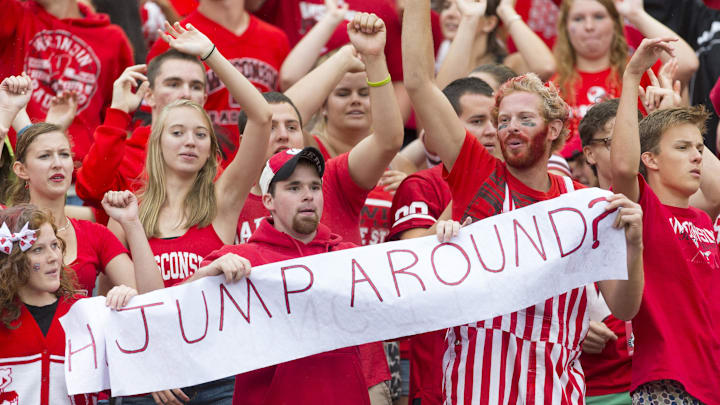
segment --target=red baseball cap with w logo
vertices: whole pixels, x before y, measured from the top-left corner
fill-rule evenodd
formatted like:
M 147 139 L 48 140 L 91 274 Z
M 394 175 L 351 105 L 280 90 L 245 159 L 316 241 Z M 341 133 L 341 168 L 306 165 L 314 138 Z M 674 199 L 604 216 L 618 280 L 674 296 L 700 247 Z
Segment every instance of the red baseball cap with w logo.
M 277 153 L 268 160 L 263 170 L 259 181 L 259 185 L 263 194 L 267 194 L 270 186 L 273 182 L 285 180 L 292 175 L 301 158 L 311 163 L 317 169 L 319 177 L 322 177 L 324 172 L 325 164 L 324 158 L 319 150 L 313 147 L 307 147 L 303 149 L 288 149 Z

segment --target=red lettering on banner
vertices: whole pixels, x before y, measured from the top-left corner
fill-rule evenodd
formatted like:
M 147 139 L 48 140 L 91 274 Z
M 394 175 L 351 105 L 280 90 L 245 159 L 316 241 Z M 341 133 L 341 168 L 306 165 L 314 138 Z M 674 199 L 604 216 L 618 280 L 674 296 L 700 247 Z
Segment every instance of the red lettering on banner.
M 90 347 L 92 348 L 94 360 L 94 366 L 97 370 L 97 350 L 93 333 L 91 328 L 89 324 L 86 324 L 90 337 L 91 341 L 90 343 L 74 351 L 72 350 L 72 346 L 71 339 L 67 340 L 68 353 L 69 353 L 67 360 L 68 364 L 68 371 L 72 373 L 72 365 L 71 360 L 73 355 L 77 353 Z
M 538 249 L 538 248 L 535 242 L 528 233 L 517 220 L 518 219 L 513 219 L 514 235 L 515 241 L 516 255 L 516 266 L 519 267 L 519 255 L 518 232 L 518 228 L 521 229 L 533 246 L 543 260 L 547 260 L 545 251 L 543 243 L 540 235 L 536 216 L 533 215 L 533 218 L 539 243 L 542 250 Z
M 143 323 L 144 327 L 145 337 L 145 341 L 143 346 L 138 349 L 131 350 L 122 348 L 116 338 L 116 345 L 121 352 L 127 354 L 139 353 L 146 350 L 148 346 L 149 342 L 149 333 L 145 311 L 145 308 L 154 306 L 163 305 L 163 302 L 157 302 L 155 303 L 147 304 L 139 306 L 121 308 L 116 311 L 121 312 L 130 310 L 140 309 Z
M 205 329 L 203 335 L 197 339 L 191 340 L 188 339 L 185 333 L 182 319 L 181 310 L 179 303 L 179 300 L 176 299 L 176 303 L 178 314 L 179 324 L 182 336 L 185 342 L 189 344 L 197 343 L 205 338 L 207 334 L 209 321 L 209 316 L 206 298 L 204 291 L 205 290 L 201 290 L 201 292 L 203 299 L 206 315 Z
M 310 289 L 313 284 L 314 280 L 314 276 L 311 270 L 307 266 L 301 265 L 295 265 L 291 266 L 283 267 L 282 266 L 281 271 L 283 282 L 284 294 L 286 305 L 287 313 L 289 314 L 291 313 L 289 301 L 289 294 L 300 293 L 304 292 Z M 287 281 L 285 275 L 285 271 L 294 268 L 299 268 L 303 269 L 308 272 L 310 276 L 310 280 L 308 285 L 304 288 L 299 290 L 288 290 L 287 285 Z
M 609 215 L 617 210 L 617 208 L 610 211 L 605 211 L 593 220 L 592 226 L 593 238 L 593 242 L 592 249 L 596 249 L 599 245 L 598 232 L 598 227 L 599 221 L 603 219 Z M 603 201 L 607 201 L 607 198 L 603 197 L 599 197 L 590 201 L 587 208 L 592 208 L 596 204 Z
M 384 302 L 376 287 L 369 277 L 355 259 L 352 259 L 352 278 L 351 301 L 350 306 L 354 308 L 354 303 L 355 285 L 360 282 L 368 282 L 371 287 L 375 293 L 380 302 Z M 362 279 L 356 279 L 356 268 L 360 270 L 364 278 Z
M 227 294 L 227 295 L 236 308 L 241 314 L 248 324 L 250 323 L 250 292 L 251 288 L 263 307 L 269 318 L 273 318 L 271 314 L 258 292 L 256 288 L 250 279 L 245 278 L 247 286 L 247 304 L 246 308 L 247 314 L 242 310 L 233 297 L 227 289 L 224 284 L 220 284 L 220 319 L 219 330 L 222 331 L 224 323 L 224 295 Z
M 426 288 L 421 278 L 417 274 L 412 272 L 406 271 L 418 263 L 418 257 L 413 251 L 401 249 L 402 250 L 392 250 L 387 252 L 387 256 L 394 282 L 398 297 L 402 297 L 401 296 L 398 283 L 396 274 L 404 274 L 412 276 L 416 278 L 419 282 L 423 291 L 426 291 Z M 410 253 L 413 257 L 415 261 L 411 264 L 399 270 L 395 270 L 391 255 L 394 253 L 401 253 L 399 252 Z
M 475 250 L 480 263 L 486 271 L 496 273 L 503 271 L 506 262 L 504 248 L 502 241 L 499 235 L 499 231 L 498 230 L 497 225 L 494 225 L 496 235 L 500 249 L 502 259 L 502 263 L 498 269 L 491 269 L 487 267 L 480 254 L 474 237 L 471 233 L 470 238 L 472 243 Z
M 432 250 L 431 257 L 431 262 L 433 269 L 434 273 L 439 281 L 444 284 L 453 286 L 461 284 L 468 276 L 470 272 L 471 267 L 469 258 L 466 252 L 462 248 L 462 247 L 454 243 L 449 242 L 445 242 L 438 245 Z M 462 278 L 455 282 L 448 282 L 442 279 L 438 273 L 435 263 L 435 255 L 438 249 L 445 246 L 451 246 L 455 248 L 461 252 L 467 263 L 467 268 L 465 273 Z
M 582 246 L 585 237 L 587 233 L 587 225 L 584 217 L 581 211 L 574 208 L 568 207 L 563 207 L 548 212 L 548 216 L 552 225 L 556 238 L 561 255 L 561 257 L 567 256 L 578 250 Z M 563 248 L 553 215 L 556 213 L 561 211 L 565 211 L 577 213 L 580 217 L 582 221 L 583 227 L 583 235 L 581 240 L 578 245 L 568 252 L 566 253 Z

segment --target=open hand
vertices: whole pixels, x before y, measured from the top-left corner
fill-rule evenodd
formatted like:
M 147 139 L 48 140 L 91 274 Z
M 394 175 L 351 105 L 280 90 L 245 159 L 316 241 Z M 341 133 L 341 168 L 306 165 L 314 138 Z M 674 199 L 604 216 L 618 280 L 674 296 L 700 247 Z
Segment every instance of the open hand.
M 192 24 L 188 23 L 183 28 L 179 22 L 172 25 L 166 21 L 165 24 L 165 33 L 161 29 L 159 32 L 164 40 L 173 48 L 184 53 L 190 54 L 201 58 L 205 58 L 209 56 L 213 50 L 213 44 L 208 37 L 194 27 Z
M 119 78 L 114 81 L 111 107 L 125 112 L 131 114 L 139 107 L 149 88 L 149 82 L 146 76 L 147 67 L 144 63 L 126 68 Z
M 672 42 L 679 40 L 676 38 L 667 37 L 665 38 L 658 38 L 644 39 L 633 55 L 626 67 L 626 73 L 641 77 L 646 70 L 652 67 L 664 51 L 672 57 L 676 56 Z
M 615 6 L 618 12 L 621 16 L 630 20 L 636 15 L 644 11 L 643 0 L 614 0 Z
M 76 115 L 78 106 L 78 94 L 73 91 L 62 91 L 61 93 L 51 99 L 45 121 L 58 125 L 64 132 L 71 125 Z
M 374 14 L 366 13 L 357 13 L 353 19 L 348 23 L 347 28 L 349 37 L 352 44 L 359 53 L 363 56 L 379 56 L 383 54 L 386 40 L 386 29 L 384 21 Z

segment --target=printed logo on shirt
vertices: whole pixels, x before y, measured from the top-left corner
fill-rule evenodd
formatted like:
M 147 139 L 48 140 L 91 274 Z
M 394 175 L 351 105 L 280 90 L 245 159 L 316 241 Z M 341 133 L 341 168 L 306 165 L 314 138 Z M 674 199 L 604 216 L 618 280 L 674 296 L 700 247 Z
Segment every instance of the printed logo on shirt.
M 530 7 L 527 24 L 530 29 L 547 39 L 555 37 L 557 34 L 557 21 L 559 13 L 559 7 L 550 0 L 532 0 L 532 4 Z
M 242 221 L 238 227 L 238 237 L 239 243 L 246 243 L 252 234 L 257 228 L 264 217 L 255 218 L 253 221 Z
M 383 243 L 389 234 L 391 225 L 390 216 L 391 201 L 382 200 L 382 199 L 367 198 L 364 206 L 362 207 L 360 215 L 360 232 L 362 245 L 369 245 Z
M 709 229 L 698 228 L 694 223 L 688 221 L 680 222 L 676 217 L 670 217 L 669 220 L 671 226 L 680 240 L 686 240 L 691 241 L 698 251 L 690 253 L 692 263 L 700 263 L 704 262 L 714 268 L 720 267 L 719 258 L 711 253 L 717 248 L 717 244 L 714 232 Z
M 195 271 L 199 268 L 200 263 L 203 261 L 203 257 L 191 252 L 181 251 L 168 252 L 159 255 L 155 255 L 155 260 L 160 269 L 164 281 L 173 280 L 183 280 L 193 275 Z
M 93 50 L 84 40 L 65 30 L 44 30 L 37 33 L 29 42 L 29 48 L 25 61 L 25 71 L 33 80 L 33 92 L 32 99 L 45 110 L 49 107 L 51 99 L 62 91 L 75 91 L 78 95 L 78 113 L 84 110 L 89 104 L 97 89 L 97 84 L 101 69 L 99 59 Z
M 7 390 L 14 379 L 11 378 L 12 372 L 12 368 L 9 367 L 5 368 L 0 368 L 0 405 L 19 405 L 19 396 L 15 391 L 11 391 Z
M 715 221 L 714 226 L 716 241 L 720 241 L 720 216 L 719 214 Z
M 316 3 L 301 1 L 299 4 L 301 16 L 300 34 L 303 35 L 311 29 L 322 17 L 326 11 L 326 7 L 324 2 Z M 345 14 L 345 21 L 351 21 L 357 12 L 349 9 Z M 348 2 L 344 0 L 338 0 L 336 5 L 341 6 Z
M 589 101 L 594 104 L 595 103 L 601 102 L 605 100 L 607 96 L 607 92 L 606 89 L 600 86 L 593 86 L 588 89 L 586 96 Z
M 261 60 L 253 58 L 235 58 L 229 60 L 231 64 L 247 78 L 261 92 L 273 91 L 277 89 L 279 74 L 277 70 L 271 65 Z M 211 69 L 206 71 L 208 91 L 208 96 L 226 88 L 215 72 Z M 232 96 L 228 94 L 228 107 L 240 110 L 241 106 Z M 237 122 L 232 123 L 237 125 Z

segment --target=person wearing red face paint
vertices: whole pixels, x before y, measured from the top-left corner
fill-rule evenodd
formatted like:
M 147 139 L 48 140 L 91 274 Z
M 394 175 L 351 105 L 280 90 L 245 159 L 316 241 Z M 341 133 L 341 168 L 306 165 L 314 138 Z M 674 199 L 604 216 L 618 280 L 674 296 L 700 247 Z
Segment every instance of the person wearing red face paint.
M 225 246 L 206 257 L 206 262 L 230 253 L 245 258 L 251 266 L 256 266 L 311 255 L 351 248 L 357 245 L 344 241 L 319 220 L 323 215 L 324 200 L 323 175 L 326 170 L 325 162 L 321 153 L 316 148 L 308 147 L 304 149 L 287 149 L 272 156 L 268 161 L 259 180 L 259 186 L 262 191 L 262 203 L 270 213 L 270 217 L 264 218 L 257 229 L 245 244 Z M 310 405 L 326 403 L 345 405 L 369 405 L 370 401 L 357 346 L 327 352 L 237 375 L 235 379 L 235 392 L 232 404 L 255 405 L 293 404 Z M 196 273 L 193 279 L 204 275 Z
M 563 143 L 569 109 L 553 86 L 546 87 L 534 73 L 518 77 L 502 85 L 496 96 L 493 118 L 497 123 L 499 140 L 504 162 L 492 156 L 478 140 L 467 132 L 447 101 L 433 82 L 433 60 L 428 32 L 428 3 L 421 0 L 409 0 L 406 4 L 403 26 L 403 59 L 405 83 L 417 114 L 424 125 L 426 133 L 425 141 L 441 158 L 446 169 L 443 174 L 450 187 L 453 200 L 453 219 L 464 223 L 469 217 L 474 221 L 561 195 L 583 186 L 569 179 L 549 174 L 546 166 L 552 150 Z M 583 403 L 584 385 L 582 370 L 579 365 L 580 341 L 587 331 L 586 287 L 580 287 L 519 311 L 491 319 L 452 328 L 448 332 L 443 368 L 445 372 L 443 392 L 446 403 L 498 404 L 503 403 Z M 642 213 L 638 205 L 621 195 L 609 196 L 608 210 L 622 207 L 616 226 L 625 228 L 628 253 L 628 281 L 605 281 L 598 283 L 614 315 L 622 319 L 632 319 L 639 306 L 642 290 Z
M 672 38 L 644 39 L 625 69 L 622 93 L 612 137 L 610 156 L 613 189 L 624 194 L 641 205 L 644 211 L 645 287 L 639 312 L 633 320 L 635 339 L 631 389 L 634 404 L 673 396 L 678 402 L 719 404 L 720 375 L 717 371 L 720 349 L 720 296 L 716 287 L 720 282 L 720 258 L 710 216 L 691 205 L 691 196 L 717 178 L 717 171 L 708 174 L 705 160 L 711 161 L 710 152 L 704 147 L 702 133 L 708 116 L 702 107 L 672 108 L 655 111 L 638 123 L 636 107 L 640 77 L 663 54 L 674 55 Z
M 56 228 L 50 215 L 29 204 L 25 204 L 0 211 L 0 404 L 96 404 L 97 393 L 68 396 L 64 374 L 65 334 L 59 320 L 81 296 L 77 294 L 75 279 L 72 271 L 63 264 L 64 245 L 56 234 Z M 123 306 L 137 293 L 134 289 L 119 285 L 108 293 L 106 304 L 115 309 Z

